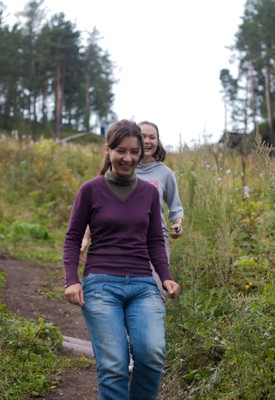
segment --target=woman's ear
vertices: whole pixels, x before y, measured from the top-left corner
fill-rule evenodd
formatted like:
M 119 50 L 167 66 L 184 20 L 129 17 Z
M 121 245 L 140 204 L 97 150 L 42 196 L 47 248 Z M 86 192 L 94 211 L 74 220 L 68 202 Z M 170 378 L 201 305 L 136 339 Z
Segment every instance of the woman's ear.
M 109 148 L 107 144 L 105 144 L 105 154 L 109 155 Z

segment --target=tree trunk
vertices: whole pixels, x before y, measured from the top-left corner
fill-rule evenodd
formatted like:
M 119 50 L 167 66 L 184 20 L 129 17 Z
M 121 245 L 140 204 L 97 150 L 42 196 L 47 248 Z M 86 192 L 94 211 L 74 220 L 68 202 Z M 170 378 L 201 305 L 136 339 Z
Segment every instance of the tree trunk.
M 273 122 L 271 105 L 270 86 L 270 72 L 269 65 L 266 65 L 265 84 L 265 94 L 267 111 L 267 115 L 269 130 L 269 136 L 270 144 L 274 143 L 273 142 Z
M 48 89 L 48 81 L 44 81 L 46 82 L 43 85 L 43 89 L 42 106 L 42 120 L 43 124 L 46 124 L 48 120 L 47 111 L 48 111 L 47 108 Z
M 250 92 L 250 107 L 252 111 L 252 116 L 254 128 L 256 131 L 256 108 L 255 103 L 256 105 L 255 98 L 255 90 L 254 73 L 254 69 L 252 64 L 250 61 L 249 66 L 249 74 Z
M 85 82 L 85 118 L 84 123 L 85 127 L 88 132 L 90 131 L 90 90 L 89 92 L 90 86 L 90 76 L 88 72 L 86 73 Z
M 55 118 L 55 138 L 58 142 L 60 140 L 60 136 L 62 119 L 62 110 L 63 98 L 62 77 L 61 68 L 59 64 L 57 67 L 56 73 L 55 90 L 55 103 L 56 107 Z

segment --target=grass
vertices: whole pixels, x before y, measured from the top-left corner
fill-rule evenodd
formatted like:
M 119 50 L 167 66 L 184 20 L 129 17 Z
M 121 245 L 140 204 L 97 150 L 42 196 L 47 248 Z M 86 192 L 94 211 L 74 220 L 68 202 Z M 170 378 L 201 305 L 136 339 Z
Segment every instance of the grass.
M 161 399 L 223 399 L 234 400 L 238 399 L 253 400 L 274 398 L 275 355 L 274 324 L 275 295 L 274 290 L 274 250 L 275 214 L 273 190 L 275 179 L 274 159 L 267 156 L 262 144 L 258 142 L 254 150 L 254 156 L 245 157 L 246 169 L 246 182 L 249 187 L 249 198 L 243 194 L 243 158 L 233 153 L 217 154 L 213 157 L 213 149 L 206 146 L 192 153 L 183 151 L 179 161 L 170 159 L 170 164 L 176 172 L 185 210 L 184 236 L 181 241 L 173 243 L 171 260 L 173 272 L 184 291 L 178 301 L 167 303 L 167 323 L 168 343 L 167 366 L 165 372 L 165 384 Z
M 88 365 L 88 361 L 84 357 L 71 360 L 65 357 L 61 357 L 57 352 L 62 343 L 62 337 L 60 331 L 51 324 L 46 323 L 41 317 L 38 323 L 32 320 L 27 320 L 13 315 L 7 312 L 2 305 L 0 316 L 0 348 L 2 349 L 0 353 L 0 398 L 4 400 L 19 400 L 27 398 L 34 398 L 38 396 L 44 396 L 51 392 L 56 386 L 60 382 L 62 374 L 67 370 L 77 365 Z
M 178 300 L 167 302 L 167 358 L 160 399 L 235 400 L 270 400 L 274 398 L 275 369 L 274 316 L 275 303 L 274 284 L 275 247 L 274 243 L 275 221 L 274 191 L 275 177 L 274 159 L 270 157 L 269 149 L 257 139 L 253 153 L 242 157 L 236 153 L 205 144 L 191 151 L 180 147 L 177 154 L 168 154 L 167 164 L 175 173 L 185 211 L 184 234 L 181 239 L 171 242 L 171 267 L 174 278 L 180 283 L 183 290 Z M 0 255 L 8 254 L 17 258 L 48 262 L 60 262 L 65 231 L 75 193 L 82 182 L 97 175 L 103 149 L 101 143 L 73 144 L 60 145 L 50 140 L 43 140 L 36 143 L 20 142 L 2 137 L 0 145 L 0 171 L 2 178 L 0 190 Z M 63 288 L 54 288 L 49 285 L 45 290 L 44 296 L 58 298 Z

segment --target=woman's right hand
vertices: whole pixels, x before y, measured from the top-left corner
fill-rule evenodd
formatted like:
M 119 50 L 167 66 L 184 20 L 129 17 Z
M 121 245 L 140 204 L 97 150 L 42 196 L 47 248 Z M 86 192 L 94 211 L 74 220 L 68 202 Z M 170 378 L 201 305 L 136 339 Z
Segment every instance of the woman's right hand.
M 71 303 L 75 305 L 83 306 L 84 304 L 84 295 L 82 287 L 80 283 L 76 283 L 76 284 L 71 285 L 66 288 L 65 289 L 65 298 Z

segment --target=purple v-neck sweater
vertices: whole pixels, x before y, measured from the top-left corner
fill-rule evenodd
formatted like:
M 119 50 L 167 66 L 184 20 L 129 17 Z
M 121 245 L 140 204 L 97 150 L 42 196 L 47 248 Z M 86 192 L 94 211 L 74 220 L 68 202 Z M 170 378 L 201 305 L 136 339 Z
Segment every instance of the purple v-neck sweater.
M 98 274 L 107 274 L 123 276 L 136 276 L 143 277 L 152 275 L 149 261 L 151 260 L 161 280 L 172 279 L 170 274 L 161 222 L 159 195 L 158 190 L 151 183 L 138 179 L 137 185 L 133 192 L 125 199 L 121 199 L 112 192 L 106 184 L 102 175 L 84 183 L 79 189 L 72 209 L 67 232 L 65 238 L 64 249 L 65 283 L 69 286 L 79 281 L 78 268 L 81 243 L 87 224 L 91 228 L 91 244 L 89 248 L 83 276 L 93 273 Z

